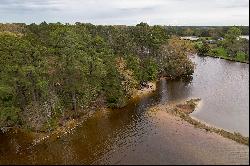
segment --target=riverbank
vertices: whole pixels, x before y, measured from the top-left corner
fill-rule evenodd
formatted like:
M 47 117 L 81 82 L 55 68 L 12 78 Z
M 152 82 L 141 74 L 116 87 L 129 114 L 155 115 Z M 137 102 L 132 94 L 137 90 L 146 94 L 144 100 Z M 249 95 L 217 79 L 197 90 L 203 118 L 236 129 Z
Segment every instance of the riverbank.
M 156 82 L 148 82 L 144 87 L 138 90 L 135 90 L 135 92 L 132 96 L 132 98 L 141 97 L 145 95 L 147 95 L 151 93 L 156 90 Z
M 216 133 L 207 131 L 204 129 L 195 126 L 187 121 L 184 120 L 180 117 L 166 111 L 166 104 L 162 105 L 158 105 L 150 109 L 149 113 L 153 120 L 157 122 L 157 128 L 160 128 L 161 133 L 156 133 L 163 139 L 159 139 L 157 135 L 155 141 L 155 143 L 148 148 L 155 149 L 151 151 L 155 151 L 158 147 L 159 153 L 154 154 L 155 158 L 157 155 L 162 156 L 161 152 L 167 150 L 172 152 L 169 154 L 178 154 L 177 157 L 182 158 L 188 158 L 190 161 L 182 162 L 174 162 L 175 164 L 177 163 L 181 165 L 184 164 L 198 164 L 205 165 L 207 164 L 212 165 L 217 164 L 228 165 L 234 165 L 249 164 L 249 148 L 248 146 L 223 137 Z M 155 163 L 161 164 L 161 162 L 155 161 L 148 161 L 148 163 L 156 164 Z M 166 156 L 165 154 L 166 160 L 170 160 L 167 154 Z M 178 103 L 173 103 L 170 105 L 175 105 Z M 123 161 L 127 159 L 128 157 L 123 160 Z M 120 162 L 124 164 L 125 162 Z M 185 157 L 182 155 L 185 154 Z M 133 154 L 129 155 L 132 156 Z
M 61 118 L 65 120 L 63 120 L 59 122 L 60 124 L 56 127 L 50 131 L 47 132 L 43 131 L 29 131 L 25 130 L 27 129 L 14 127 L 15 128 L 10 128 L 3 132 L 8 132 L 8 130 L 14 130 L 18 132 L 27 133 L 32 141 L 32 146 L 42 143 L 45 141 L 53 141 L 62 137 L 72 132 L 78 127 L 86 120 L 92 116 L 96 111 L 103 111 L 107 110 L 107 107 L 101 106 L 97 109 L 91 109 L 89 110 L 84 114 L 73 113 L 78 115 L 77 116 L 73 115 L 67 115 L 67 118 Z M 132 101 L 135 98 L 140 98 L 151 93 L 156 90 L 156 82 L 147 82 L 144 87 L 140 89 L 136 89 L 134 93 L 131 98 Z
M 217 58 L 226 60 L 234 62 L 244 63 L 249 64 L 249 61 L 242 61 L 228 57 L 218 56 L 216 56 L 206 55 L 213 58 Z
M 194 128 L 198 128 L 207 131 L 205 132 L 215 133 L 225 138 L 230 139 L 241 144 L 248 145 L 249 147 L 249 138 L 243 136 L 239 133 L 232 133 L 223 129 L 214 127 L 209 125 L 205 123 L 200 122 L 198 119 L 193 118 L 188 114 L 191 114 L 195 109 L 200 101 L 200 100 L 201 99 L 198 98 L 194 99 L 188 100 L 184 102 L 174 103 L 167 103 L 162 105 L 158 105 L 154 106 L 149 109 L 152 112 L 161 110 L 166 112 L 171 115 L 174 116 L 178 117 L 185 121 L 194 126 Z M 49 133 L 37 133 L 33 132 L 32 134 L 34 138 L 33 143 L 31 144 L 35 145 L 44 141 L 48 140 L 52 141 L 61 137 L 71 132 L 79 126 L 86 120 L 92 116 L 96 111 L 89 111 L 86 115 L 82 116 L 77 119 L 73 119 L 66 121 L 64 125 L 57 128 L 51 132 Z M 145 89 L 144 93 L 143 90 L 138 90 L 137 97 L 142 94 L 141 98 L 144 95 L 148 94 L 154 90 L 154 88 L 149 88 L 151 89 Z M 103 108 L 98 111 L 106 111 L 106 108 Z M 155 87 L 153 83 L 148 84 L 153 86 L 151 87 Z
M 196 128 L 197 128 L 207 131 L 205 132 L 215 133 L 225 138 L 227 138 L 237 142 L 241 144 L 248 145 L 249 147 L 249 138 L 247 137 L 242 136 L 240 133 L 232 133 L 227 131 L 223 129 L 216 128 L 203 123 L 196 119 L 192 118 L 189 114 L 193 112 L 195 109 L 200 99 L 192 99 L 182 103 L 176 103 L 168 104 L 170 103 L 155 106 L 149 109 L 152 111 L 156 111 L 161 110 L 165 111 L 170 114 L 178 117 L 192 125 Z
M 21 142 L 27 138 L 22 135 L 13 136 L 2 138 L 0 144 L 0 159 L 0 163 L 5 164 L 25 164 L 29 163 L 36 164 L 59 164 L 100 165 L 119 164 L 123 165 L 134 164 L 166 164 L 170 165 L 193 164 L 249 164 L 249 147 L 226 138 L 212 132 L 208 132 L 204 129 L 196 128 L 191 124 L 180 117 L 172 114 L 163 109 L 148 110 L 145 108 L 143 112 L 138 112 L 142 109 L 115 109 L 117 110 L 108 109 L 96 111 L 85 120 L 74 130 L 73 128 L 67 133 L 59 138 L 53 137 L 46 141 L 42 141 L 34 146 L 29 146 L 27 150 Z M 185 109 L 187 114 L 195 105 L 196 100 L 192 100 L 187 103 L 184 102 L 172 103 L 167 104 L 167 106 L 174 105 L 181 109 Z M 153 106 L 167 108 L 165 104 Z
M 86 114 L 75 119 L 72 119 L 65 121 L 63 126 L 58 126 L 57 128 L 50 132 L 33 132 L 29 133 L 31 134 L 33 138 L 32 145 L 34 146 L 41 143 L 45 141 L 53 141 L 73 132 L 76 128 L 80 126 L 82 123 L 93 115 L 95 111 L 91 110 L 93 111 L 88 111 Z

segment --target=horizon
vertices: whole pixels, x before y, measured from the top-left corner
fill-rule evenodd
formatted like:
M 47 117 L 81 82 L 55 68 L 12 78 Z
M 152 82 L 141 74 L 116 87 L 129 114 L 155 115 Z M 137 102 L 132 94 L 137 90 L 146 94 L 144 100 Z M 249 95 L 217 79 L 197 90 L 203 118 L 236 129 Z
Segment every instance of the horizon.
M 249 25 L 175 25 L 159 24 L 149 24 L 146 22 L 139 22 L 132 24 L 101 24 L 96 24 L 89 22 L 76 22 L 72 23 L 64 22 L 56 21 L 58 22 L 51 22 L 43 21 L 41 22 L 34 22 L 30 23 L 20 22 L 0 22 L 0 24 L 22 24 L 29 25 L 34 24 L 39 25 L 43 23 L 51 24 L 55 24 L 59 23 L 65 25 L 67 24 L 72 25 L 76 25 L 77 23 L 84 24 L 91 24 L 97 26 L 136 26 L 138 24 L 142 23 L 146 23 L 150 26 L 164 26 L 181 27 L 235 27 L 249 27 Z
M 132 26 L 144 21 L 150 25 L 182 26 L 249 26 L 249 0 L 211 0 L 210 2 L 197 0 L 149 0 L 101 0 L 53 0 L 26 0 L 24 3 L 20 0 L 0 0 L 0 22 L 5 23 L 22 23 L 29 24 L 34 23 L 38 24 L 46 20 L 47 23 L 55 23 L 59 22 L 65 24 L 65 23 L 74 24 L 75 22 L 90 23 L 96 25 L 123 25 Z

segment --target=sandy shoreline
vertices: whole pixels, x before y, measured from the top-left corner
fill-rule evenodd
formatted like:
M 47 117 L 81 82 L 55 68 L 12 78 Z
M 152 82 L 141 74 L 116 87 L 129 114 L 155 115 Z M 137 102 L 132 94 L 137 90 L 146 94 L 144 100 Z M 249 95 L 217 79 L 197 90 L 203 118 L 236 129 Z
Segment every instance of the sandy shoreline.
M 170 114 L 170 115 L 178 117 L 192 125 L 193 127 L 201 129 L 211 133 L 215 133 L 225 138 L 233 140 L 241 144 L 248 145 L 249 147 L 249 137 L 246 137 L 238 133 L 227 131 L 221 128 L 218 128 L 201 121 L 189 115 L 190 114 L 194 111 L 197 106 L 199 105 L 200 99 L 192 99 L 190 100 L 185 101 L 187 102 L 174 103 L 168 104 L 170 103 L 155 106 L 150 108 L 149 110 L 154 111 L 160 111 L 158 110 L 164 111 Z
M 41 143 L 45 141 L 52 141 L 61 137 L 71 132 L 83 123 L 86 119 L 91 118 L 95 112 L 96 111 L 90 111 L 85 115 L 83 116 L 78 119 L 72 119 L 67 121 L 64 126 L 59 127 L 57 128 L 53 131 L 49 133 L 39 133 L 32 132 L 31 134 L 33 138 L 33 142 L 32 145 L 34 146 Z M 186 123 L 188 123 L 194 128 L 199 128 L 202 130 L 209 131 L 208 134 L 214 134 L 221 135 L 227 139 L 229 138 L 230 139 L 234 140 L 239 143 L 244 144 L 249 144 L 249 142 L 244 140 L 242 142 L 240 134 L 238 142 L 237 134 L 235 139 L 234 136 L 235 133 L 231 133 L 225 130 L 226 134 L 224 133 L 221 134 L 219 130 L 224 131 L 224 130 L 220 128 L 216 128 L 213 126 L 206 123 L 204 123 L 193 117 L 188 115 L 188 119 Z M 193 112 L 192 108 L 184 108 L 188 105 L 186 103 L 182 101 L 183 102 L 174 103 L 162 104 L 149 108 L 150 113 L 151 112 L 160 111 L 164 111 L 168 113 L 168 115 L 173 117 L 174 118 L 180 118 L 177 114 L 170 111 L 178 107 L 178 109 L 182 109 L 182 110 L 185 114 L 189 114 Z M 140 90 L 139 89 L 134 97 L 141 97 L 145 95 L 149 94 L 154 91 L 156 87 L 156 83 L 149 83 L 150 88 L 144 88 Z M 200 99 L 195 99 L 196 107 L 195 105 L 196 109 L 200 104 Z M 196 123 L 197 121 L 198 125 L 197 126 L 189 122 L 191 120 L 190 119 Z M 98 110 L 103 112 L 108 111 L 104 108 L 100 110 Z M 180 120 L 185 121 L 185 117 Z M 227 134 L 229 133 L 229 137 Z
M 87 124 L 83 121 L 87 119 L 98 124 L 94 129 L 100 132 L 99 135 L 94 135 L 96 138 L 108 141 L 113 138 L 123 138 L 115 141 L 111 141 L 108 147 L 113 146 L 109 151 L 105 151 L 102 156 L 98 156 L 98 158 L 93 164 L 249 164 L 249 147 L 226 138 L 222 137 L 221 135 L 198 128 L 181 118 L 170 113 L 166 109 L 172 108 L 176 104 L 182 103 L 177 103 L 173 104 L 162 104 L 151 107 L 141 115 L 140 119 L 135 126 L 127 128 L 129 130 L 115 130 L 118 131 L 113 137 L 108 138 L 104 129 L 112 132 L 116 129 L 122 129 L 126 128 L 125 121 L 130 122 L 128 112 L 115 110 L 101 110 L 92 113 L 78 121 L 69 121 L 66 126 L 54 131 L 49 137 L 39 137 L 37 144 L 39 146 L 30 147 L 37 152 L 35 162 L 40 163 L 45 158 L 49 159 L 52 153 L 57 153 L 52 149 L 66 146 L 61 140 L 69 141 L 70 145 L 75 142 L 77 149 L 84 153 L 86 149 L 86 154 L 81 156 L 82 153 L 75 152 L 76 157 L 79 155 L 83 158 L 75 159 L 76 163 L 81 163 L 87 153 L 91 156 L 104 149 L 95 149 L 98 151 L 88 151 L 87 145 L 103 147 L 103 141 L 96 145 L 95 141 L 93 142 L 85 137 L 80 136 L 84 133 L 87 136 L 91 136 L 95 133 L 90 126 L 83 126 L 83 131 L 75 133 L 74 130 L 82 125 Z M 11 150 L 4 160 L 7 164 L 11 157 L 17 158 L 21 156 L 15 156 Z M 60 157 L 55 159 L 58 163 L 62 163 Z M 112 117 L 119 121 L 110 121 Z M 46 145 L 51 145 L 46 149 L 42 149 Z M 19 161 L 27 161 L 21 157 Z M 78 141 L 83 139 L 83 143 Z M 68 163 L 73 163 L 70 159 Z M 41 153 L 42 158 L 39 157 Z M 28 155 L 24 157 L 30 157 Z
M 85 119 L 90 118 L 95 111 L 90 111 L 85 115 L 81 117 L 78 119 L 72 119 L 65 122 L 65 125 L 57 128 L 53 131 L 49 133 L 40 132 L 36 133 L 35 132 L 31 133 L 32 137 L 34 138 L 33 141 L 32 145 L 34 146 L 37 144 L 39 144 L 45 141 L 51 141 L 59 138 L 69 133 L 82 124 Z M 156 82 L 150 82 L 148 83 L 147 83 L 146 87 L 143 88 L 139 90 L 135 90 L 135 92 L 132 97 L 133 98 L 139 98 L 149 94 L 156 90 Z M 103 108 L 99 111 L 103 111 L 107 109 L 106 108 Z
M 196 156 L 198 161 L 199 159 L 201 163 L 210 164 L 249 164 L 249 150 L 248 146 L 240 144 L 236 142 L 229 139 L 223 137 L 215 133 L 208 132 L 203 129 L 196 128 L 191 124 L 176 116 L 174 116 L 161 109 L 165 105 L 159 105 L 149 112 L 150 116 L 154 118 L 158 123 L 159 128 L 167 133 L 160 133 L 165 137 L 171 139 L 178 149 L 181 144 L 181 150 L 187 154 L 187 155 Z
M 246 143 L 245 137 L 226 132 L 222 132 L 223 130 L 215 128 L 200 122 L 188 115 L 196 108 L 200 106 L 200 99 L 192 99 L 190 100 L 156 105 L 148 108 L 145 113 L 149 118 L 151 122 L 155 125 L 152 130 L 145 130 L 150 133 L 143 135 L 141 143 L 131 149 L 131 148 L 118 147 L 112 155 L 108 153 L 103 156 L 96 164 L 116 163 L 117 164 L 169 164 L 173 163 L 178 164 L 249 164 L 249 152 L 248 139 Z M 69 137 L 68 134 L 72 133 L 89 119 L 99 119 L 102 124 L 105 119 L 101 119 L 108 116 L 112 110 L 104 108 L 98 111 L 91 111 L 77 119 L 72 119 L 65 122 L 65 125 L 57 128 L 53 131 L 49 133 L 30 133 L 32 136 L 31 143 L 27 149 L 41 146 L 45 143 L 53 142 L 64 137 Z M 156 89 L 156 83 L 149 83 L 147 87 L 137 91 L 134 96 L 135 97 L 139 98 L 152 92 Z M 159 160 L 153 160 L 165 153 L 167 154 L 166 158 L 162 158 Z M 146 121 L 142 121 L 142 127 Z M 141 154 L 142 151 L 144 155 L 137 155 Z M 177 108 L 180 111 L 176 111 Z M 147 156 L 151 156 L 148 159 Z M 119 157 L 119 162 L 117 161 Z
M 134 94 L 133 93 L 132 98 L 138 97 L 142 97 L 143 96 L 151 93 L 156 90 L 156 82 L 149 82 L 149 84 L 148 82 L 146 86 L 148 87 L 145 87 L 139 90 L 136 90 Z

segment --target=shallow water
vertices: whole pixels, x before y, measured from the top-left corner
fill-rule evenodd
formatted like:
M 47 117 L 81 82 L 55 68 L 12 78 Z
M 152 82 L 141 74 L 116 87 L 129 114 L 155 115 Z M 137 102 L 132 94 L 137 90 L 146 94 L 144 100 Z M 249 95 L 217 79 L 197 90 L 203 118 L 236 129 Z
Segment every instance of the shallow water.
M 202 57 L 194 56 L 193 61 L 197 64 L 192 82 L 188 84 L 178 81 L 167 81 L 167 86 L 166 90 L 167 100 L 170 101 L 170 100 L 174 101 L 188 98 L 197 97 L 202 99 L 201 107 L 190 115 L 198 119 L 214 126 L 228 130 L 234 132 L 238 132 L 246 136 L 249 136 L 249 64 L 240 63 L 227 61 L 225 60 L 208 57 Z
M 249 100 L 248 84 L 249 86 L 248 73 L 249 65 L 230 62 L 218 59 L 194 57 L 194 60 L 198 65 L 195 72 L 193 81 L 190 84 L 176 81 L 167 81 L 163 79 L 158 82 L 157 89 L 154 93 L 144 97 L 136 99 L 123 109 L 102 111 L 97 112 L 71 133 L 53 141 L 49 141 L 32 147 L 29 143 L 32 138 L 26 133 L 15 132 L 0 134 L 0 164 L 187 164 L 232 163 L 249 163 L 248 155 L 249 151 L 247 146 L 240 145 L 230 140 L 224 139 L 212 134 L 200 134 L 200 130 L 193 129 L 193 127 L 183 128 L 180 126 L 189 126 L 181 121 L 177 121 L 168 117 L 164 112 L 157 112 L 153 117 L 145 110 L 151 105 L 173 101 L 184 100 L 193 97 L 198 97 L 202 98 L 202 106 L 195 112 L 191 115 L 214 125 L 247 134 L 249 121 L 248 116 Z M 178 128 L 174 123 L 180 124 Z

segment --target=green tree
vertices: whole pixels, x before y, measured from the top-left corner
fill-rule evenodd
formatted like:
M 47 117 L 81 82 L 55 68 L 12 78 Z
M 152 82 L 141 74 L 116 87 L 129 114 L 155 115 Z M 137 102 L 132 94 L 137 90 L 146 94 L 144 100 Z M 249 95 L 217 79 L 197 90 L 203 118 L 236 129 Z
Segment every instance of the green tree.
M 80 92 L 87 88 L 87 73 L 92 71 L 88 67 L 89 58 L 85 51 L 87 45 L 86 41 L 80 40 L 80 36 L 72 29 L 68 27 L 60 27 L 50 33 L 51 37 L 52 44 L 51 53 L 55 58 L 55 71 L 52 76 L 56 79 L 53 81 L 59 94 L 60 94 L 64 104 L 67 106 L 71 106 L 72 109 L 76 111 L 79 106 L 79 102 L 81 98 Z
M 225 40 L 223 42 L 223 46 L 228 50 L 229 56 L 234 57 L 235 57 L 238 51 L 240 46 L 240 42 L 239 37 L 241 35 L 241 31 L 240 29 L 236 27 L 233 27 L 229 29 L 225 35 Z
M 201 41 L 203 42 L 199 45 L 196 45 L 197 50 L 197 54 L 203 56 L 209 55 L 208 54 L 210 50 L 210 47 L 208 43 L 204 40 Z
M 192 55 L 195 51 L 193 46 L 190 42 L 186 41 L 180 40 L 176 37 L 171 37 L 166 44 L 162 46 L 160 55 L 159 56 L 158 62 L 161 74 L 161 75 L 169 77 L 173 79 L 183 78 L 184 79 L 189 79 L 194 71 L 194 65 L 192 61 L 190 60 L 188 56 Z

